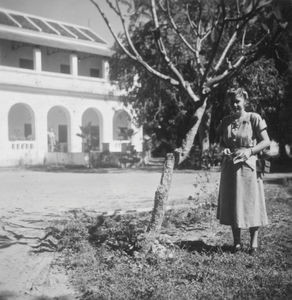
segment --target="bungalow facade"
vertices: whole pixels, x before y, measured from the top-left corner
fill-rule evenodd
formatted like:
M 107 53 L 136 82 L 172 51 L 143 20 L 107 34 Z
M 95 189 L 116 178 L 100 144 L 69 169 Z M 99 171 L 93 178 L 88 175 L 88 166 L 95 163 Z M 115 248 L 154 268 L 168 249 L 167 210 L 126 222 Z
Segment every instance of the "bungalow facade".
M 35 165 L 57 161 L 72 164 L 83 164 L 86 150 L 86 140 L 80 136 L 81 128 L 89 128 L 91 140 L 91 149 L 97 152 L 108 151 L 116 153 L 121 153 L 127 144 L 131 143 L 137 152 L 142 152 L 143 135 L 142 128 L 137 128 L 133 123 L 133 117 L 130 112 L 121 101 L 121 92 L 114 83 L 109 80 L 109 59 L 112 53 L 107 43 L 89 28 L 43 18 L 14 11 L 0 8 L 0 166 Z

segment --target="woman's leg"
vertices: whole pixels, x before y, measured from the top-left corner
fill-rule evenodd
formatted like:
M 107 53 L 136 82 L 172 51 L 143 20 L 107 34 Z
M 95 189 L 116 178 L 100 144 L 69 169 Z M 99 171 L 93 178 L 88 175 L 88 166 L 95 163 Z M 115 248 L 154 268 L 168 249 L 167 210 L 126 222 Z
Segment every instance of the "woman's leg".
M 232 226 L 232 230 L 234 243 L 234 245 L 236 248 L 238 244 L 240 246 L 238 246 L 240 249 L 241 241 L 241 232 L 240 228 Z
M 251 249 L 255 249 L 258 248 L 258 231 L 259 227 L 251 227 L 250 229 L 249 227 L 250 235 L 250 247 Z

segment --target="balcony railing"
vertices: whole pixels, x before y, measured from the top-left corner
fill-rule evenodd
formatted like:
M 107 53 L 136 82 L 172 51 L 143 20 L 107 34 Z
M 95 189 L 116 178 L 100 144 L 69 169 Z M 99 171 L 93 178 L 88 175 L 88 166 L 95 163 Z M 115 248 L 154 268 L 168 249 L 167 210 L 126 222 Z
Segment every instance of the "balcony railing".
M 64 74 L 49 72 L 37 72 L 33 70 L 17 68 L 15 67 L 0 66 L 0 72 L 1 84 L 7 85 L 24 87 L 29 88 L 47 89 L 56 90 L 62 92 L 93 94 L 99 95 L 112 96 L 119 96 L 120 92 L 116 86 L 110 82 L 102 78 L 97 78 L 81 76 L 75 76 L 68 74 Z
M 33 150 L 35 147 L 35 142 L 33 141 L 11 141 L 10 144 L 11 145 L 10 149 L 14 151 L 26 151 Z

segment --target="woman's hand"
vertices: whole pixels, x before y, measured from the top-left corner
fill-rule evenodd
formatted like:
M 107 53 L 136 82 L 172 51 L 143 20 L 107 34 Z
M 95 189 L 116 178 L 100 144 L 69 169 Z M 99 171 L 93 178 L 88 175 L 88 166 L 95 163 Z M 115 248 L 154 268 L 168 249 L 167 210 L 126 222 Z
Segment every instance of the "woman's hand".
M 234 159 L 241 159 L 245 161 L 246 160 L 251 156 L 252 152 L 250 148 L 243 148 L 236 150 L 234 154 Z
M 223 151 L 223 155 L 229 156 L 233 154 L 232 153 L 230 149 L 229 148 L 225 148 Z

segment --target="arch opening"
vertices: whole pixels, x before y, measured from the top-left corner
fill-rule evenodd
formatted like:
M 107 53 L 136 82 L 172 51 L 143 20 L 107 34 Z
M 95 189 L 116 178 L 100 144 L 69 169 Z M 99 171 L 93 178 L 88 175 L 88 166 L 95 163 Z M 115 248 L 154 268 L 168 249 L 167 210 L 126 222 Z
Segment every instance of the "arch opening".
M 81 128 L 82 134 L 82 152 L 96 151 L 100 151 L 101 139 L 101 132 L 102 120 L 101 115 L 96 109 L 92 108 L 89 108 L 83 113 L 82 118 L 82 124 Z
M 22 103 L 17 103 L 10 108 L 8 116 L 8 132 L 9 140 L 11 141 L 22 140 L 20 141 L 29 140 L 35 140 L 35 120 L 34 113 L 30 106 L 26 104 Z
M 133 131 L 131 127 L 131 118 L 129 114 L 125 111 L 124 110 L 120 110 L 115 113 L 113 120 L 113 139 L 121 141 L 121 140 L 125 140 L 129 141 L 130 140 L 133 133 Z
M 59 106 L 55 106 L 50 109 L 48 113 L 47 119 L 48 137 L 48 152 L 70 152 L 70 117 L 69 113 L 66 108 Z

